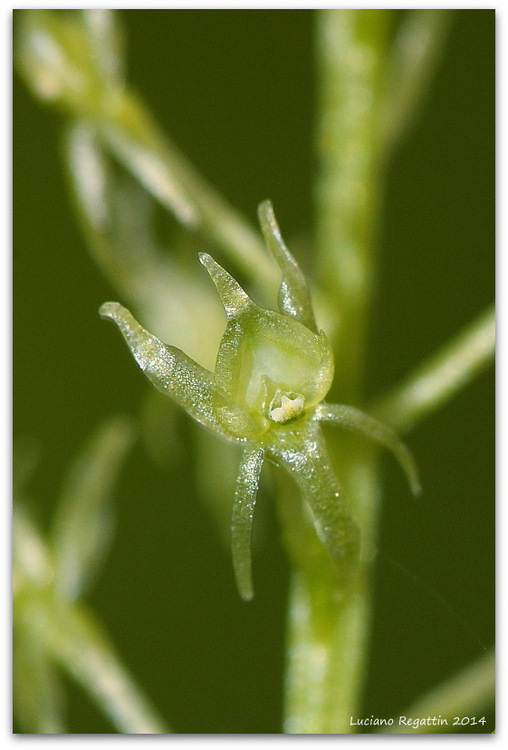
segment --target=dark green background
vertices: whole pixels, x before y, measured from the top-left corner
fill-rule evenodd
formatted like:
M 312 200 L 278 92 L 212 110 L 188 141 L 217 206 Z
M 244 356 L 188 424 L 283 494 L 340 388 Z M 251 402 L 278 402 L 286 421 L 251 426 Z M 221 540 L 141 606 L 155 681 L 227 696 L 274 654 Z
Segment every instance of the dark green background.
M 280 732 L 287 570 L 272 502 L 262 502 L 263 530 L 255 561 L 256 597 L 251 605 L 241 602 L 234 587 L 229 554 L 217 538 L 184 463 L 163 470 L 153 464 L 139 441 L 121 476 L 116 497 L 117 531 L 108 563 L 89 599 L 130 669 L 177 732 Z M 457 10 L 449 41 L 425 110 L 389 164 L 379 240 L 380 270 L 371 334 L 367 389 L 372 396 L 400 377 L 482 311 L 494 296 L 494 11 L 485 10 Z M 271 197 L 286 238 L 310 236 L 312 225 L 313 138 L 315 93 L 313 48 L 314 14 L 311 10 L 137 10 L 120 12 L 126 29 L 129 76 L 170 136 L 229 200 L 254 223 L 257 202 Z M 422 474 L 424 495 L 412 501 L 393 461 L 386 461 L 386 501 L 382 520 L 373 638 L 363 713 L 386 717 L 401 711 L 418 695 L 478 656 L 494 641 L 494 377 L 491 369 L 409 437 Z M 30 486 L 41 525 L 49 519 L 66 465 L 90 433 L 112 412 L 138 413 L 148 386 L 126 356 L 123 341 L 96 314 L 100 303 L 118 295 L 94 267 L 72 212 L 59 149 L 64 118 L 36 102 L 15 75 L 13 95 L 14 177 L 14 433 L 38 440 L 43 457 Z M 69 685 L 71 732 L 111 731 L 110 727 L 75 686 Z M 192 468 L 192 447 L 184 421 L 181 441 Z

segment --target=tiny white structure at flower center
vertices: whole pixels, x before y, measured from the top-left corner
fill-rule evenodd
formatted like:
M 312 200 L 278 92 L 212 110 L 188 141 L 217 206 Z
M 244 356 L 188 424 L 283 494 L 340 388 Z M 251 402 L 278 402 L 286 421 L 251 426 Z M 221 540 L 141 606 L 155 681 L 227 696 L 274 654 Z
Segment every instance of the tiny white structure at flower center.
M 298 416 L 303 413 L 305 402 L 303 396 L 297 395 L 293 398 L 289 397 L 285 395 L 281 395 L 280 402 L 280 406 L 273 408 L 269 411 L 269 416 L 271 420 L 280 423 L 285 423 Z

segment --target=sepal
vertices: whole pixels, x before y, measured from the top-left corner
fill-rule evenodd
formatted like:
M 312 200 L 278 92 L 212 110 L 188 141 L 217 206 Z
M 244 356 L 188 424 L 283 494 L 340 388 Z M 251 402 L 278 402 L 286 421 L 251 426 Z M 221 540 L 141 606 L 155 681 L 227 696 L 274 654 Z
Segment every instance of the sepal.
M 230 404 L 216 386 L 213 373 L 201 366 L 176 347 L 165 344 L 142 327 L 133 317 L 129 311 L 117 302 L 105 302 L 100 309 L 100 315 L 116 323 L 124 337 L 131 352 L 146 376 L 157 389 L 173 399 L 195 419 L 206 427 L 226 438 L 236 440 L 241 439 L 228 432 L 216 416 L 218 407 L 230 408 Z

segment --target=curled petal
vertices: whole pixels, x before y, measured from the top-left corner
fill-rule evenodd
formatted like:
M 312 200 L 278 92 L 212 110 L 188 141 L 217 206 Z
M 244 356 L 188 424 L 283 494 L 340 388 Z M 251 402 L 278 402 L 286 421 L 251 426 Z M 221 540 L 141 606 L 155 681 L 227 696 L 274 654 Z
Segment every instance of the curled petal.
M 100 309 L 100 315 L 113 321 L 117 324 L 138 364 L 152 384 L 160 391 L 173 399 L 186 410 L 189 415 L 208 428 L 229 439 L 240 441 L 245 440 L 232 435 L 217 419 L 216 410 L 221 405 L 226 409 L 231 405 L 216 386 L 214 375 L 186 355 L 178 348 L 165 344 L 143 328 L 133 317 L 127 309 L 115 302 L 105 302 Z
M 328 550 L 336 565 L 338 586 L 344 591 L 353 580 L 358 568 L 360 545 L 360 535 L 359 530 L 345 503 L 334 473 L 331 467 L 323 437 L 318 424 L 309 420 L 300 430 L 278 432 L 270 447 L 275 459 L 280 461 L 295 480 L 300 489 L 303 498 L 311 510 L 315 528 L 318 536 Z
M 261 226 L 266 243 L 282 272 L 282 280 L 278 297 L 279 308 L 282 313 L 293 317 L 317 334 L 317 329 L 314 317 L 307 281 L 296 261 L 284 243 L 274 214 L 272 205 L 270 201 L 265 201 L 258 206 L 258 214 Z
M 398 461 L 405 473 L 413 494 L 418 495 L 422 491 L 415 462 L 411 452 L 392 429 L 372 417 L 349 405 L 344 405 L 321 403 L 316 407 L 315 416 L 319 421 L 330 422 L 340 426 L 360 432 L 371 439 L 390 449 Z
M 231 526 L 233 563 L 238 589 L 243 600 L 250 600 L 253 596 L 251 565 L 251 542 L 254 511 L 260 474 L 264 458 L 264 450 L 259 448 L 246 449 L 241 460 L 235 493 Z

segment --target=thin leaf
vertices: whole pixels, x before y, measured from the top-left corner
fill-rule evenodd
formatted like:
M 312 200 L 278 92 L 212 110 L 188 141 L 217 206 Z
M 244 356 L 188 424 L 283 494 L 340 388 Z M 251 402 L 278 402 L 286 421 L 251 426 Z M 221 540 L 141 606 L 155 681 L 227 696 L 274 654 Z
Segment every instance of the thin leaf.
M 168 146 L 164 142 L 155 125 L 140 103 L 132 96 L 124 95 L 123 99 L 118 99 L 109 119 L 102 124 L 99 131 L 102 139 L 109 147 L 120 161 L 129 169 L 152 195 L 173 213 L 178 221 L 190 228 L 197 228 L 200 223 L 200 217 L 196 207 L 175 173 Z
M 245 449 L 240 465 L 235 494 L 231 527 L 232 539 L 233 564 L 238 588 L 243 599 L 248 600 L 252 599 L 254 593 L 253 591 L 251 566 L 251 543 L 253 519 L 260 474 L 264 458 L 264 450 L 259 448 Z
M 90 584 L 103 563 L 111 540 L 113 527 L 113 509 L 111 503 L 111 492 L 126 453 L 132 445 L 134 436 L 131 423 L 127 418 L 118 417 L 110 420 L 102 427 L 74 462 L 69 469 L 55 514 L 52 532 L 55 568 L 55 585 L 60 594 L 71 599 L 77 598 Z

